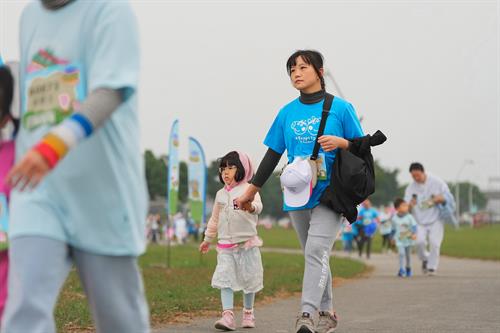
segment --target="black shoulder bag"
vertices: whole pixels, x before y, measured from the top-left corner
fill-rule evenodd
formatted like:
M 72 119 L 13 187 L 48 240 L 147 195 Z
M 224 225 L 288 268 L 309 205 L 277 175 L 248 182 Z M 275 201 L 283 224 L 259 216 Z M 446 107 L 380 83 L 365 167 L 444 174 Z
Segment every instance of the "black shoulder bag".
M 325 94 L 325 99 L 323 103 L 323 109 L 321 118 L 318 132 L 316 138 L 314 147 L 313 152 L 310 158 L 311 160 L 315 161 L 317 160 L 320 147 L 320 145 L 318 142 L 319 137 L 323 135 L 324 130 L 326 123 L 327 118 L 331 108 L 333 100 L 334 100 L 334 96 L 328 93 Z

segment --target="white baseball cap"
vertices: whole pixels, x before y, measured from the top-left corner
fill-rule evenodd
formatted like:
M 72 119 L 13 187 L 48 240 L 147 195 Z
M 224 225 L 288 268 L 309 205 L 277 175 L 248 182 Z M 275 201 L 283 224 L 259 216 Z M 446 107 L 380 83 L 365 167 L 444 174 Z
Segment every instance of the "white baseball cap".
M 312 178 L 312 171 L 309 163 L 307 159 L 302 159 L 298 158 L 286 166 L 280 177 L 280 181 L 283 188 L 285 204 L 290 207 L 300 207 L 305 205 L 309 200 L 313 189 Z

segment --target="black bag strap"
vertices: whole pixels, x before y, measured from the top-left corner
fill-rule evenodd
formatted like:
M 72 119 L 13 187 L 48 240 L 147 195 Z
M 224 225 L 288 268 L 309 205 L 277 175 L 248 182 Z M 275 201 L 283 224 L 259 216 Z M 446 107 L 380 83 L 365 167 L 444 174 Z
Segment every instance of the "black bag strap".
M 318 156 L 320 145 L 318 142 L 318 138 L 323 135 L 324 130 L 326 123 L 327 118 L 333 102 L 334 96 L 326 92 L 325 97 L 323 104 L 323 108 L 319 129 L 316 138 L 314 147 L 313 152 L 310 158 L 312 160 L 316 160 Z

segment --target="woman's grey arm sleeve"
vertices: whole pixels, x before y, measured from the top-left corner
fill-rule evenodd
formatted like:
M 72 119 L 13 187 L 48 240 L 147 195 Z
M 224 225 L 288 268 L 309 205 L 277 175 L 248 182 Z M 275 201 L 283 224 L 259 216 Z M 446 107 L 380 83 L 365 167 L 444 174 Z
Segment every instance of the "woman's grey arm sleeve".
M 93 125 L 94 130 L 102 126 L 103 124 L 120 105 L 123 100 L 121 91 L 119 90 L 107 88 L 99 88 L 92 91 L 87 98 L 82 104 L 78 112 L 85 116 Z
M 261 162 L 255 175 L 251 181 L 252 184 L 258 187 L 262 187 L 271 175 L 278 164 L 280 159 L 282 155 L 269 148 L 263 158 Z

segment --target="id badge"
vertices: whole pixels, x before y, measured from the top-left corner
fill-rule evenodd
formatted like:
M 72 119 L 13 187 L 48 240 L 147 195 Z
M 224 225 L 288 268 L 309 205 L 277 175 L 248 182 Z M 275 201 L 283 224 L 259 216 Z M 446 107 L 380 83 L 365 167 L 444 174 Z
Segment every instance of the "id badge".
M 327 172 L 326 165 L 325 154 L 323 153 L 319 153 L 318 156 L 317 161 L 316 159 L 318 173 L 317 176 L 318 180 L 327 180 Z

